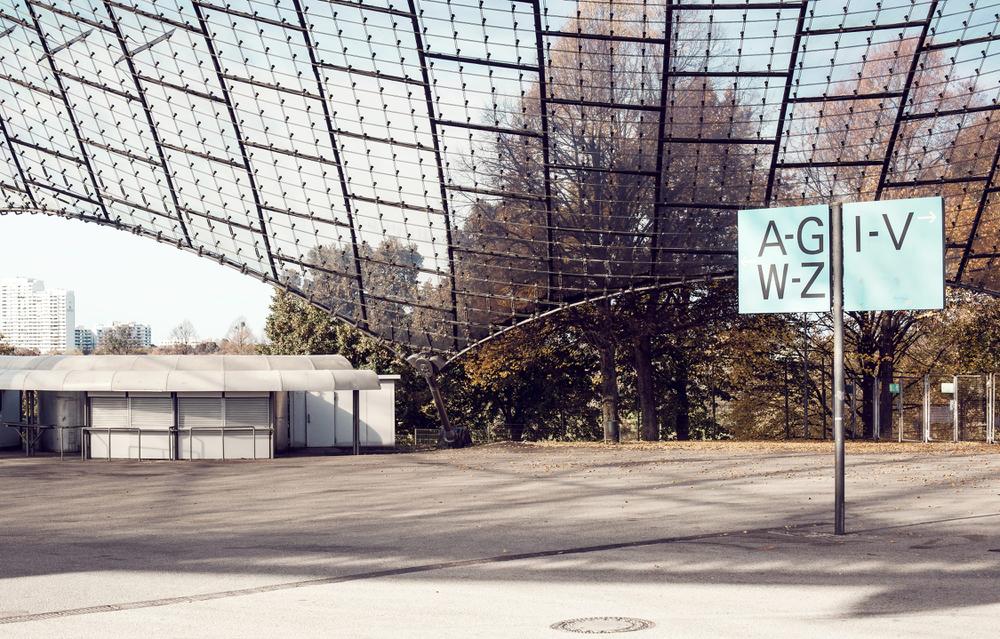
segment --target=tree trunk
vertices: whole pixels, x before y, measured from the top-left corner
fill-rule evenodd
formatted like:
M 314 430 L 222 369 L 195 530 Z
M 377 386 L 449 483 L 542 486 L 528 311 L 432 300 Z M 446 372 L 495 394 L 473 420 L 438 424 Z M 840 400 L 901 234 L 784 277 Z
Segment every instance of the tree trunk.
M 523 441 L 523 435 L 524 427 L 523 423 L 514 423 L 509 421 L 506 423 L 509 433 L 510 441 L 515 442 L 519 442 Z
M 875 377 L 866 372 L 862 377 L 861 384 L 861 399 L 862 403 L 861 412 L 861 416 L 863 427 L 863 439 L 874 439 L 874 407 L 875 403 L 874 392 L 874 383 Z
M 894 372 L 894 368 L 891 361 L 884 360 L 879 363 L 879 397 L 877 398 L 879 409 L 879 437 L 882 439 L 891 439 L 893 427 L 893 396 L 890 391 L 890 386 Z
M 633 342 L 633 351 L 635 363 L 637 394 L 640 417 L 640 424 L 639 435 L 641 440 L 648 441 L 658 441 L 659 435 L 658 420 L 653 373 L 651 337 L 646 334 L 634 337 Z
M 688 393 L 689 374 L 687 360 L 682 356 L 677 360 L 673 384 L 675 395 L 675 424 L 677 440 L 681 441 L 690 440 L 690 404 Z
M 613 340 L 608 340 L 599 346 L 601 380 L 600 385 L 603 428 L 605 441 L 616 443 L 620 443 L 620 426 L 618 416 L 618 409 L 619 397 L 617 381 L 616 356 L 616 346 Z
M 878 374 L 880 389 L 878 400 L 879 404 L 879 414 L 880 438 L 889 439 L 892 435 L 893 397 L 890 391 L 890 385 L 894 376 L 894 369 L 896 338 L 895 333 L 896 326 L 894 314 L 891 312 L 887 312 L 882 315 L 881 329 L 879 337 L 879 351 Z

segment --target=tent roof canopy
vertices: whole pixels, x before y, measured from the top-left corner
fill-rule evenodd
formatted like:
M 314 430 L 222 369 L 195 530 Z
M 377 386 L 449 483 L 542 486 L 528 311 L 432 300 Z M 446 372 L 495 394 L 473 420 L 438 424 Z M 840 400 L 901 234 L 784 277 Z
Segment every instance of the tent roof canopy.
M 339 355 L 302 356 L 228 355 L 187 355 L 167 356 L 143 355 L 101 356 L 84 356 L 0 357 L 0 389 L 15 390 L 112 392 L 257 392 L 355 390 L 375 390 L 380 387 L 377 372 L 369 370 L 355 370 L 345 358 Z

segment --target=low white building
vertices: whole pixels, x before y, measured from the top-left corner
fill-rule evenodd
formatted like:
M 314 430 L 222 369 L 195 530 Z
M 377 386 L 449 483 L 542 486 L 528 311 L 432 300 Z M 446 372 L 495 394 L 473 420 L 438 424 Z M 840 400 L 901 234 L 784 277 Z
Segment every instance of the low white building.
M 2 418 L 8 432 L 0 437 L 0 445 L 11 445 L 11 430 L 38 450 L 80 454 L 90 459 L 262 459 L 291 448 L 348 448 L 395 446 L 394 376 L 379 377 L 374 371 L 356 370 L 341 356 L 122 355 L 112 356 L 0 357 L 0 387 L 3 391 Z

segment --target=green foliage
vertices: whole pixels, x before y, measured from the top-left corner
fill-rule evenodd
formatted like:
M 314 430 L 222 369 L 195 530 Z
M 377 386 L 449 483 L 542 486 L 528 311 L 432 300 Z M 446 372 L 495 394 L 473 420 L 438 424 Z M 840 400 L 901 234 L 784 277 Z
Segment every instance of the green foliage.
M 947 359 L 949 372 L 956 374 L 969 373 L 1000 372 L 1000 299 L 985 295 L 963 291 L 952 296 L 952 306 L 950 311 L 941 318 L 940 332 L 947 336 L 949 342 L 953 344 L 952 357 Z M 939 347 L 947 352 L 949 344 L 944 344 Z
M 273 295 L 265 325 L 265 332 L 268 342 L 263 348 L 267 354 L 297 355 L 337 353 L 338 346 L 335 323 L 328 313 L 309 304 L 287 292 L 276 290 Z
M 464 357 L 457 371 L 451 374 L 448 389 L 457 413 L 479 441 L 494 439 L 594 439 L 600 435 L 599 410 L 594 400 L 596 359 L 594 353 L 581 339 L 579 333 L 570 326 L 554 322 L 539 323 L 511 331 L 481 346 Z
M 339 354 L 344 356 L 357 368 L 374 370 L 380 374 L 398 374 L 402 376 L 397 385 L 396 402 L 397 431 L 400 436 L 410 433 L 413 428 L 426 428 L 435 426 L 431 418 L 433 407 L 429 405 L 430 394 L 423 379 L 419 378 L 411 367 L 379 341 L 366 335 L 356 328 L 337 320 L 328 313 L 284 291 L 275 290 L 265 326 L 265 334 L 269 342 L 261 347 L 263 353 L 279 355 Z
M 133 330 L 131 325 L 123 324 L 118 324 L 106 329 L 102 335 L 95 353 L 105 355 L 118 355 L 143 353 L 144 351 L 133 334 Z

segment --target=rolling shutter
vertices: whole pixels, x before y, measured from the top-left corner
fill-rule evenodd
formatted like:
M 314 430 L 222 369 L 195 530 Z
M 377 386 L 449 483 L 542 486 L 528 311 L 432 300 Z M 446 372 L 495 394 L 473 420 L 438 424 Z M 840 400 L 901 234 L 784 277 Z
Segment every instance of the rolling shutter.
M 123 428 L 128 427 L 128 420 L 127 399 L 123 397 L 91 397 L 90 401 L 91 417 L 90 426 L 97 428 Z
M 227 397 L 225 401 L 225 428 L 267 428 L 270 424 L 270 409 L 268 397 Z
M 218 429 L 223 426 L 222 401 L 221 397 L 181 397 L 177 399 L 178 415 L 178 427 L 182 430 L 209 428 Z
M 157 430 L 167 430 L 173 427 L 173 404 L 170 397 L 133 397 L 129 399 L 131 404 L 131 426 L 137 428 Z

